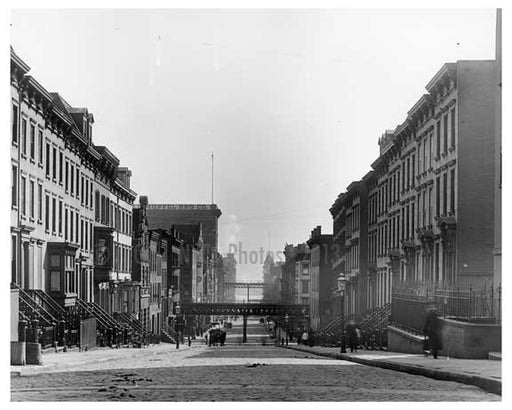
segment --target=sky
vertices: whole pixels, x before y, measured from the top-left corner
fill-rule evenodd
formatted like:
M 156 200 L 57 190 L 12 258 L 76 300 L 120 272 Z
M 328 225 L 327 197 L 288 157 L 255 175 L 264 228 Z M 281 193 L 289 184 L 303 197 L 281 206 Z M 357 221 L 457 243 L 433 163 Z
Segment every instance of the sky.
M 11 16 L 11 44 L 16 52 L 31 68 L 31 73 L 48 91 L 60 93 L 73 107 L 87 107 L 94 117 L 93 142 L 107 147 L 133 172 L 132 187 L 139 195 L 148 195 L 150 203 L 211 203 L 211 153 L 214 153 L 214 201 L 223 212 L 219 222 L 219 251 L 233 251 L 238 261 L 238 280 L 260 280 L 265 252 L 272 251 L 278 260 L 286 243 L 305 243 L 314 227 L 321 224 L 323 233 L 332 233 L 331 205 L 352 181 L 362 179 L 378 155 L 378 139 L 386 129 L 392 129 L 405 120 L 407 112 L 426 91 L 424 87 L 444 63 L 467 59 L 493 59 L 495 43 L 495 9 L 450 10 L 294 9 L 96 10 L 13 10 Z

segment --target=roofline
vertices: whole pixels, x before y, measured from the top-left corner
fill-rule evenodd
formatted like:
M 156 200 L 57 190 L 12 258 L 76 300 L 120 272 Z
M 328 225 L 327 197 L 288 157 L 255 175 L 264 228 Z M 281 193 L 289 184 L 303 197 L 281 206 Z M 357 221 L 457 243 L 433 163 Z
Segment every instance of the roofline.
M 19 67 L 23 70 L 25 74 L 31 70 L 31 69 L 15 52 L 12 46 L 10 47 L 10 51 L 11 61 L 12 61 Z

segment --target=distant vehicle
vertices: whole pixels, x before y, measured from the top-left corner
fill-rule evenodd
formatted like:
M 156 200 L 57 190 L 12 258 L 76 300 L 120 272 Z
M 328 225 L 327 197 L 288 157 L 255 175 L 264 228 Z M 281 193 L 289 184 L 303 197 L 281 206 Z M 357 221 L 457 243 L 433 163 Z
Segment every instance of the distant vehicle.
M 223 330 L 219 328 L 213 328 L 208 331 L 209 333 L 208 345 L 211 346 L 216 346 L 219 344 L 223 347 L 226 339 L 226 332 Z
M 230 329 L 232 328 L 232 322 L 230 321 L 225 321 L 224 323 L 224 327 Z
M 259 323 L 264 323 L 265 321 L 265 320 L 262 316 L 259 321 Z

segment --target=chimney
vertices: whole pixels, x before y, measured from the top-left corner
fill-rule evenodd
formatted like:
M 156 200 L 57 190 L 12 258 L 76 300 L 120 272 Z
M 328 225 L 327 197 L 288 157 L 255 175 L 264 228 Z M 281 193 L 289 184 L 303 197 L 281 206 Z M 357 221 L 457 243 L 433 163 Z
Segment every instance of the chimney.
M 132 172 L 126 167 L 119 167 L 118 170 L 117 175 L 120 180 L 127 186 L 130 187 L 130 179 L 132 175 Z

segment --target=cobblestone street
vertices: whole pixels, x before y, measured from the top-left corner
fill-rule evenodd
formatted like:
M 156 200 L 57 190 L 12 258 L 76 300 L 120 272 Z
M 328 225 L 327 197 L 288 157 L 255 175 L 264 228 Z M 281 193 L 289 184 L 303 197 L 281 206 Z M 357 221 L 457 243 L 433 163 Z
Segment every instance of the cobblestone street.
M 260 346 L 255 341 L 261 338 L 261 327 L 251 322 L 249 344 L 240 346 L 235 342 L 222 347 L 208 347 L 198 342 L 191 346 L 175 350 L 174 345 L 162 345 L 144 349 L 122 349 L 109 351 L 117 357 L 107 361 L 97 361 L 70 368 L 51 368 L 42 373 L 11 378 L 11 397 L 13 401 L 257 401 L 500 401 L 500 396 L 487 393 L 476 387 L 360 365 L 345 361 L 335 360 L 271 346 Z M 236 326 L 231 334 L 231 340 L 237 340 L 239 330 Z

